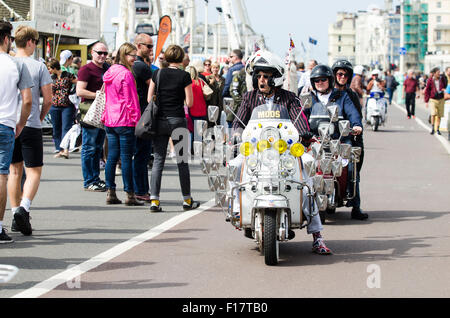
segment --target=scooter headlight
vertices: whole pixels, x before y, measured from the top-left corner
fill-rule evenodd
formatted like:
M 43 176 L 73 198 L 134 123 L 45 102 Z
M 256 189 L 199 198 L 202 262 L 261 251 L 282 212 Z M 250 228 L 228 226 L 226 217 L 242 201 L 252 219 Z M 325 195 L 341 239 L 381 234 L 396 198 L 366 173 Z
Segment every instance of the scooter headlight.
M 284 156 L 282 159 L 282 164 L 283 168 L 288 169 L 286 170 L 291 170 L 295 168 L 296 160 L 294 157 L 290 156 Z
M 263 152 L 265 150 L 270 148 L 271 147 L 270 143 L 266 140 L 260 140 L 257 144 L 257 149 L 259 152 Z
M 273 148 L 277 150 L 280 153 L 278 154 L 282 154 L 286 151 L 288 147 L 287 142 L 282 139 L 278 139 L 280 140 L 275 141 L 273 145 Z
M 254 150 L 254 146 L 249 142 L 246 142 L 242 143 L 239 149 L 240 149 L 240 153 L 246 157 L 247 157 L 252 154 L 253 154 Z
M 262 154 L 262 164 L 267 167 L 277 167 L 279 163 L 280 157 L 278 151 L 277 151 L 273 148 L 265 150 Z
M 297 158 L 302 156 L 305 150 L 304 146 L 300 143 L 296 143 L 292 145 L 290 149 L 290 152 L 292 156 L 297 157 Z
M 256 156 L 248 156 L 246 160 L 246 164 L 249 169 L 253 171 L 254 170 L 256 169 L 258 164 L 258 160 L 257 160 Z

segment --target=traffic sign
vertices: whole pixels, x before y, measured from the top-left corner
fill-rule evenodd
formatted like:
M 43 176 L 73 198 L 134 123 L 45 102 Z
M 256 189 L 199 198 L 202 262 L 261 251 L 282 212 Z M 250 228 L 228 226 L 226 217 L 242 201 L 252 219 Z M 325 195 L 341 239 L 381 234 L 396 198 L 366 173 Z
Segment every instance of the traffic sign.
M 406 51 L 407 51 L 405 47 L 400 47 L 399 50 L 399 54 L 402 55 L 406 55 Z

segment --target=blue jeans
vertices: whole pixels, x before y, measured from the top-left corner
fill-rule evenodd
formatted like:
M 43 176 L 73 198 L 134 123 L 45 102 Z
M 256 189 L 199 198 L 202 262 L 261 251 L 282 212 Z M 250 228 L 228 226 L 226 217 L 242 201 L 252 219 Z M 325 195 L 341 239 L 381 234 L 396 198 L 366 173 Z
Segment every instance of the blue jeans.
M 104 130 L 99 128 L 88 128 L 82 127 L 82 139 L 81 162 L 82 170 L 84 182 L 84 187 L 86 188 L 92 184 L 96 183 L 100 181 L 100 160 L 103 147 L 104 140 L 106 135 Z
M 105 127 L 108 141 L 108 155 L 105 170 L 105 180 L 107 189 L 116 189 L 115 178 L 115 169 L 120 156 L 122 171 L 122 176 L 124 187 L 124 191 L 128 193 L 134 193 L 133 170 L 133 157 L 135 150 L 135 146 L 136 138 L 134 132 L 134 127 Z
M 388 88 L 386 89 L 388 94 L 389 106 L 392 102 L 394 91 L 392 88 Z
M 10 127 L 0 124 L 0 175 L 9 175 L 9 169 L 11 162 L 13 154 L 14 144 L 15 140 L 15 136 L 14 129 Z
M 139 138 L 136 138 L 136 146 L 134 154 L 133 167 L 134 186 L 136 195 L 144 195 L 149 193 L 149 189 L 148 164 L 151 154 L 151 148 L 152 144 L 151 140 L 147 140 Z
M 55 145 L 55 150 L 61 151 L 60 144 L 65 135 L 71 128 L 74 123 L 75 113 L 75 109 L 73 106 L 63 107 L 58 107 L 52 106 L 50 110 L 50 114 L 52 122 L 53 128 L 53 137 Z

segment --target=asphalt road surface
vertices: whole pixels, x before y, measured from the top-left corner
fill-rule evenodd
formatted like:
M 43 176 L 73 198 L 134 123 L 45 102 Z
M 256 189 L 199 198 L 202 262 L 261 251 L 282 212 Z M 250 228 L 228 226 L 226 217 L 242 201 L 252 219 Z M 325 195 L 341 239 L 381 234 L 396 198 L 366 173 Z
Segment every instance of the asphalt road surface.
M 149 207 L 105 206 L 105 193 L 83 192 L 79 153 L 72 154 L 69 160 L 53 158 L 51 140 L 47 138 L 45 145 L 45 164 L 41 186 L 32 206 L 33 236 L 25 237 L 18 233 L 10 233 L 16 243 L 0 246 L 0 263 L 18 266 L 19 272 L 11 281 L 0 286 L 0 297 L 165 297 L 283 297 L 450 297 L 450 156 L 440 141 L 394 106 L 390 106 L 387 124 L 374 133 L 366 126 L 365 137 L 366 154 L 361 179 L 362 208 L 371 216 L 367 221 L 350 220 L 350 208 L 339 208 L 337 213 L 329 217 L 322 233 L 333 255 L 322 256 L 311 253 L 312 238 L 303 230 L 297 230 L 295 240 L 280 244 L 280 262 L 278 266 L 266 266 L 253 241 L 224 221 L 224 214 L 210 202 L 214 195 L 207 188 L 206 179 L 195 164 L 191 165 L 193 196 L 204 204 L 202 210 L 183 213 L 176 166 L 169 161 L 164 172 L 161 202 L 165 213 L 149 214 Z M 115 177 L 119 187 L 118 196 L 124 200 L 120 177 Z M 4 224 L 9 227 L 12 215 L 8 209 Z

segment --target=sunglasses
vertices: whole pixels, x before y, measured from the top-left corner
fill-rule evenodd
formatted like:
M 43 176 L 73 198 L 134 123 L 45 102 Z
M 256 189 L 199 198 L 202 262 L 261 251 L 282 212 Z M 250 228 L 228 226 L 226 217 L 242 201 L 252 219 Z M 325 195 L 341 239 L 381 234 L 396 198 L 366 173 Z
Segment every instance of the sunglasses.
M 100 51 L 95 51 L 95 50 L 93 51 L 99 55 L 102 55 L 107 56 L 108 54 L 108 52 Z
M 348 77 L 348 74 L 344 73 L 337 73 L 336 76 L 341 77 Z
M 211 64 L 207 63 L 205 64 L 203 65 L 205 66 L 211 66 Z
M 140 45 L 144 45 L 145 46 L 149 49 L 152 49 L 154 47 L 153 44 L 151 44 L 139 43 Z
M 262 77 L 265 79 L 267 79 L 271 76 L 267 75 L 258 74 L 257 76 L 256 74 L 257 79 L 260 79 Z
M 328 78 L 316 78 L 318 79 L 313 79 L 314 84 L 315 83 L 322 82 L 327 82 L 328 80 Z

